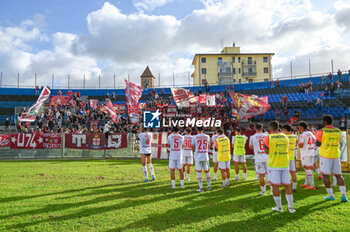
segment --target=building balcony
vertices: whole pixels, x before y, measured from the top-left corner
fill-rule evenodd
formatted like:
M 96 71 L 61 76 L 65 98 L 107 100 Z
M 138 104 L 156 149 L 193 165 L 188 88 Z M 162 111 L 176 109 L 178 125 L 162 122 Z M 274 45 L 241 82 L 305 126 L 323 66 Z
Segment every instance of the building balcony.
M 256 77 L 257 73 L 258 72 L 243 72 L 242 75 L 244 77 Z
M 242 60 L 242 65 L 245 66 L 256 66 L 256 60 L 244 60 L 243 62 Z
M 232 72 L 219 72 L 218 75 L 219 78 L 227 78 L 227 77 L 231 78 L 232 76 Z

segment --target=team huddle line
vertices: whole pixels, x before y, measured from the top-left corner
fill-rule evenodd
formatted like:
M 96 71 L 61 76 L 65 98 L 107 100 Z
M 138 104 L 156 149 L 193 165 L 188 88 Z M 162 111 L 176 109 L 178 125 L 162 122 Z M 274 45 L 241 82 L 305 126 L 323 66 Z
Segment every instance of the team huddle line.
M 341 139 L 341 131 L 332 125 L 333 117 L 326 114 L 323 118 L 323 128 L 314 133 L 308 130 L 308 124 L 303 121 L 298 124 L 300 136 L 293 134 L 293 127 L 289 124 L 281 125 L 276 121 L 271 122 L 269 126 L 269 133 L 263 133 L 263 124 L 257 123 L 255 127 L 256 133 L 249 139 L 249 147 L 254 150 L 256 172 L 260 181 L 261 195 L 266 195 L 266 186 L 270 186 L 276 206 L 272 210 L 283 213 L 281 198 L 280 185 L 284 185 L 284 190 L 288 204 L 288 211 L 294 214 L 293 195 L 297 190 L 297 183 L 296 156 L 300 159 L 306 174 L 305 183 L 301 186 L 311 190 L 316 190 L 313 172 L 316 171 L 319 179 L 323 179 L 328 195 L 323 199 L 333 201 L 335 200 L 330 179 L 331 174 L 339 186 L 342 202 L 347 202 L 345 182 L 342 176 L 339 147 Z M 233 150 L 233 160 L 235 167 L 235 175 L 234 181 L 240 180 L 239 172 L 241 163 L 243 170 L 243 180 L 247 179 L 247 173 L 245 153 L 245 145 L 247 141 L 247 137 L 241 134 L 241 130 L 237 127 L 231 142 L 220 127 L 212 137 L 203 133 L 203 127 L 196 127 L 197 135 L 191 135 L 191 128 L 186 128 L 184 136 L 179 133 L 179 128 L 174 127 L 168 138 L 168 147 L 170 151 L 169 160 L 169 165 L 171 180 L 171 188 L 175 190 L 175 169 L 179 170 L 181 188 L 185 188 L 185 172 L 187 166 L 187 180 L 190 181 L 190 173 L 194 158 L 199 188 L 196 192 L 203 192 L 202 170 L 204 171 L 208 191 L 211 191 L 211 181 L 209 161 L 209 146 L 213 148 L 214 180 L 217 180 L 217 170 L 220 169 L 223 188 L 230 186 L 230 175 L 231 145 Z M 142 128 L 139 134 L 141 159 L 145 178 L 145 182 L 149 182 L 147 163 L 152 176 L 151 180 L 155 180 L 154 168 L 151 162 L 151 145 L 152 133 L 146 128 Z M 298 147 L 301 153 L 298 154 Z

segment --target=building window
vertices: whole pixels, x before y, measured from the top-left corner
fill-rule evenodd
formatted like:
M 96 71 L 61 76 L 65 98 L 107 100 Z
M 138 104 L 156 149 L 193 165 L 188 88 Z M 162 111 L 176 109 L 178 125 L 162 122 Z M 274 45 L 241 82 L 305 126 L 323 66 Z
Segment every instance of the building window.
M 207 69 L 206 68 L 202 68 L 202 74 L 207 74 Z
M 232 60 L 233 63 L 235 63 L 235 57 L 233 57 Z
M 264 69 L 264 73 L 269 73 L 268 68 L 266 66 Z
M 237 69 L 233 68 L 233 74 L 236 74 L 236 70 Z
M 241 68 L 239 68 L 239 75 L 241 72 Z
M 206 63 L 206 57 L 202 57 L 201 59 L 201 63 Z
M 263 57 L 263 62 L 266 63 L 268 62 L 268 57 Z
M 253 79 L 249 79 L 249 83 L 253 83 Z
M 270 80 L 268 79 L 264 79 L 264 82 L 268 82 Z
M 248 64 L 252 64 L 252 57 L 248 57 Z
M 222 65 L 222 58 L 220 56 L 218 59 L 218 65 Z
M 239 83 L 241 83 L 241 79 L 239 79 Z
M 238 58 L 238 63 L 242 62 L 241 61 L 241 58 L 239 56 Z

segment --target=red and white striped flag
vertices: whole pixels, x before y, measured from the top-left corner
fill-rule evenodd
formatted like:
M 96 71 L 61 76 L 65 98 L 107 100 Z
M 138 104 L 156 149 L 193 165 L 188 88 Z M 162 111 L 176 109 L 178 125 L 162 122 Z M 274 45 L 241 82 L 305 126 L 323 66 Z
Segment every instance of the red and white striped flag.
M 142 94 L 143 89 L 142 87 L 135 84 L 126 80 L 125 79 L 126 89 L 125 87 L 126 101 L 128 106 L 130 105 L 137 106 L 137 104 Z

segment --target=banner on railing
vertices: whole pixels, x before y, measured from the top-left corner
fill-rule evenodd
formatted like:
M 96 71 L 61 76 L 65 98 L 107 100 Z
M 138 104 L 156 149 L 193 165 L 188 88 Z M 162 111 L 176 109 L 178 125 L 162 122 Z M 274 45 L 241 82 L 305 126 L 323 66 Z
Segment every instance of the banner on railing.
M 70 104 L 73 98 L 72 96 L 50 96 L 50 106 L 57 106 L 66 105 Z
M 60 149 L 61 147 L 61 135 L 58 133 L 54 133 L 50 134 L 44 134 L 42 135 L 43 139 L 43 148 L 46 149 Z
M 0 147 L 3 147 L 10 146 L 10 135 L 8 134 L 0 134 Z
M 104 134 L 93 134 L 87 133 L 89 134 L 65 134 L 65 147 L 67 148 L 78 149 L 91 149 L 96 150 L 111 149 L 115 149 L 126 148 L 127 146 L 127 135 L 126 133 L 118 134 L 111 134 L 107 136 Z
M 11 141 L 10 145 L 11 149 L 39 149 L 43 148 L 43 137 L 39 134 L 26 134 L 22 133 L 20 134 L 10 134 L 11 140 Z

